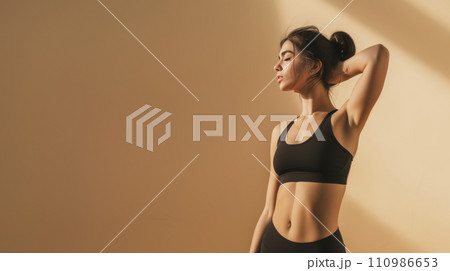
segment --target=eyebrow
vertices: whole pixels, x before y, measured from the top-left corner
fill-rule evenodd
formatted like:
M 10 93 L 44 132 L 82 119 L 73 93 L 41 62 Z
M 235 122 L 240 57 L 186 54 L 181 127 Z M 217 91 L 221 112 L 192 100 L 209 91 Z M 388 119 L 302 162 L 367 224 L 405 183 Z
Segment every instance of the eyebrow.
M 294 54 L 294 52 L 290 50 L 286 50 L 281 53 L 282 58 L 285 53 L 290 53 Z M 278 58 L 279 59 L 280 59 L 279 55 Z

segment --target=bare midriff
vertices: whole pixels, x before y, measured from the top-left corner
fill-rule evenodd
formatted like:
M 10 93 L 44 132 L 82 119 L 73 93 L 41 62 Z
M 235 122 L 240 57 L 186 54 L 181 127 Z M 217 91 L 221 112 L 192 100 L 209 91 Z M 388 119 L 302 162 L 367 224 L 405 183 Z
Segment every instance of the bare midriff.
M 338 226 L 338 219 L 341 203 L 346 189 L 346 185 L 333 183 L 303 182 L 287 182 L 279 186 L 273 217 L 273 223 L 278 232 L 287 239 L 296 242 L 312 242 L 323 238 L 329 236 L 337 230 Z

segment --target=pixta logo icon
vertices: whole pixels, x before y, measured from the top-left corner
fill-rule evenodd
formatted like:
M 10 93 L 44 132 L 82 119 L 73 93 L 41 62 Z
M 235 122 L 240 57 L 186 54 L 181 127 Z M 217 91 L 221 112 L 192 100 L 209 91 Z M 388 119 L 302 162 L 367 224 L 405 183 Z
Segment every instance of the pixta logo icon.
M 146 123 L 147 121 L 162 110 L 156 107 L 147 113 L 141 116 L 144 112 L 148 110 L 151 106 L 146 104 L 130 114 L 126 118 L 126 142 L 133 144 L 133 120 L 139 116 L 139 117 L 136 121 L 135 136 L 136 140 L 135 141 L 137 146 L 143 148 L 144 126 L 145 125 L 147 129 L 146 132 L 147 134 L 146 145 L 147 150 L 154 152 L 153 143 L 154 136 L 153 131 L 154 127 L 162 122 L 173 113 L 168 112 L 164 112 L 150 122 Z M 165 133 L 157 139 L 157 145 L 159 145 L 163 142 L 170 138 L 171 134 L 171 123 L 170 121 L 165 124 Z

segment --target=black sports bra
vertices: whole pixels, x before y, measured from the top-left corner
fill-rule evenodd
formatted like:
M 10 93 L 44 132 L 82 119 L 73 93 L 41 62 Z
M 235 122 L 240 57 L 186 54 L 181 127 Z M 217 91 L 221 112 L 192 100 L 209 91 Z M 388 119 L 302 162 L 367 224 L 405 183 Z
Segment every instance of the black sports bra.
M 331 126 L 331 115 L 338 110 L 336 108 L 328 113 L 313 134 L 304 142 L 296 144 L 286 144 L 286 137 L 287 133 L 294 122 L 294 120 L 290 122 L 278 139 L 276 151 L 274 155 L 273 162 L 274 169 L 279 176 L 281 183 L 292 182 L 311 182 L 347 184 L 347 179 L 353 158 L 353 155 L 338 142 L 333 133 Z

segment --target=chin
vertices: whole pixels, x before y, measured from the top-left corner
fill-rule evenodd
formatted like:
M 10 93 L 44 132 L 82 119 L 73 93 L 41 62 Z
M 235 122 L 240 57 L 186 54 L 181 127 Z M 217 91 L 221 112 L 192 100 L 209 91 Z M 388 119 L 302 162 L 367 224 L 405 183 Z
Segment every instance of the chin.
M 292 91 L 292 89 L 285 86 L 281 84 L 279 87 L 281 91 Z
M 280 90 L 285 91 L 287 91 L 288 90 L 282 82 L 280 85 L 279 83 L 279 86 Z

